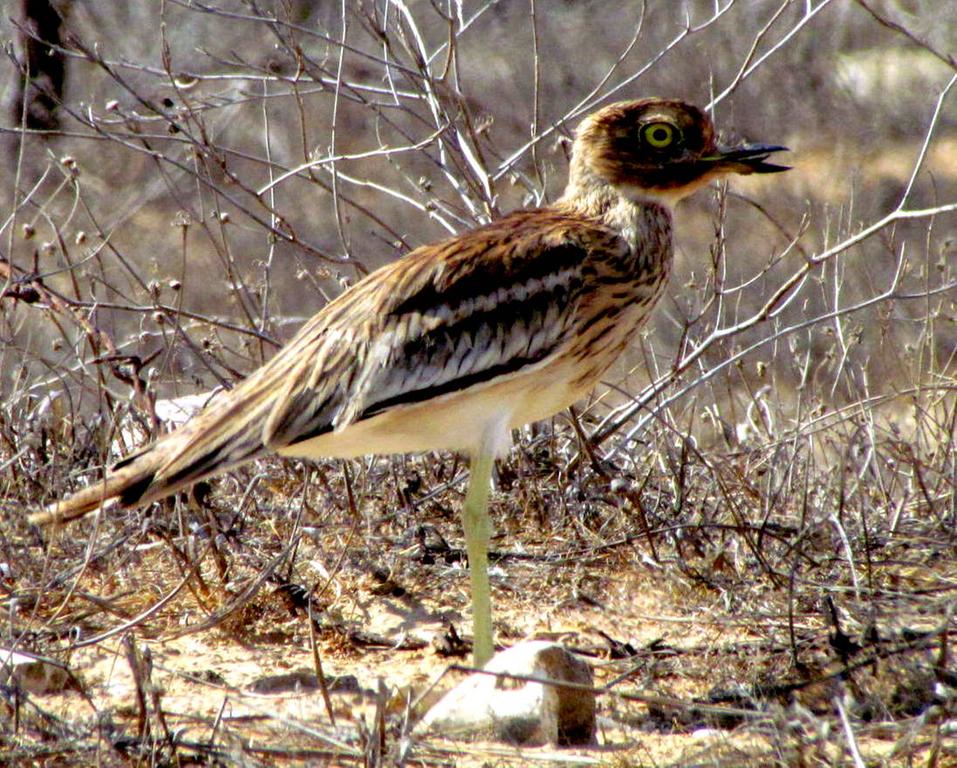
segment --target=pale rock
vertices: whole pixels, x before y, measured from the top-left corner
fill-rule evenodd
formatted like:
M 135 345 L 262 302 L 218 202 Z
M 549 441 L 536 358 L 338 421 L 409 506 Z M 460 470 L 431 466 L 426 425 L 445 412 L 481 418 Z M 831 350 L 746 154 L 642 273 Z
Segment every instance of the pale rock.
M 64 667 L 54 662 L 0 648 L 0 684 L 17 687 L 22 691 L 38 695 L 60 692 L 69 685 L 71 676 Z
M 168 431 L 179 428 L 214 401 L 224 390 L 218 388 L 210 391 L 167 399 L 157 400 L 154 405 L 155 415 Z M 134 446 L 140 445 L 149 436 L 143 432 L 140 421 L 128 414 L 121 424 L 117 438 L 111 446 L 116 456 L 123 456 Z
M 592 691 L 538 683 L 481 673 L 475 673 L 450 691 L 428 711 L 416 727 L 416 731 L 437 733 L 444 736 L 476 739 L 487 738 L 528 746 L 548 744 L 590 744 L 594 741 L 595 721 L 595 697 Z M 534 640 L 521 643 L 494 656 L 484 667 L 485 672 L 563 681 L 591 687 L 594 680 L 590 666 L 561 646 L 547 641 Z
M 197 413 L 205 408 L 220 394 L 221 390 L 217 389 L 210 391 L 177 397 L 178 398 L 157 400 L 154 407 L 157 416 L 167 427 L 172 428 L 180 427 L 192 418 Z

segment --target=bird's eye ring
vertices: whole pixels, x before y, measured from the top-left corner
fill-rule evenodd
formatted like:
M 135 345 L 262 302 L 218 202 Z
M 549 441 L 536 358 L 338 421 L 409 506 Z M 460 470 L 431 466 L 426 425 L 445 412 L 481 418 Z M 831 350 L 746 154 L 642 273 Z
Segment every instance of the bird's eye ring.
M 647 144 L 654 149 L 665 149 L 672 145 L 678 135 L 678 131 L 672 124 L 665 122 L 654 122 L 643 127 L 641 133 L 642 137 Z

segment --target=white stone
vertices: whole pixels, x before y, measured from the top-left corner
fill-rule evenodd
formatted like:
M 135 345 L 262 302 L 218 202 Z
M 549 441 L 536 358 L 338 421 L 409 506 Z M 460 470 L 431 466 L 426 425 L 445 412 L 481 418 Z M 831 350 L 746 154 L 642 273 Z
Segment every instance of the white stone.
M 70 681 L 70 675 L 65 668 L 53 662 L 0 648 L 0 685 L 17 686 L 20 690 L 38 695 L 59 692 L 66 688 Z
M 190 395 L 186 395 L 171 399 L 157 400 L 155 404 L 155 412 L 160 421 L 170 428 L 181 426 L 191 419 L 194 415 L 205 408 L 220 394 L 221 390 L 217 389 L 211 391 Z
M 476 672 L 450 691 L 428 711 L 416 727 L 419 732 L 427 731 L 451 737 L 488 738 L 523 745 L 564 744 L 587 744 L 593 742 L 595 726 L 595 697 L 592 691 L 544 684 Z M 484 672 L 569 682 L 590 687 L 594 684 L 590 665 L 558 644 L 534 640 L 521 643 L 494 656 L 484 667 Z

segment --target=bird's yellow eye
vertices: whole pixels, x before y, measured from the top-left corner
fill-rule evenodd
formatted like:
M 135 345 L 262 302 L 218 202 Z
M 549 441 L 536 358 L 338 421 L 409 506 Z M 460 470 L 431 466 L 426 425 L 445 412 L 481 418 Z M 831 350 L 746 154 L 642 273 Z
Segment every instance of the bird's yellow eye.
M 642 136 L 645 142 L 654 149 L 664 149 L 670 146 L 674 143 L 677 133 L 676 129 L 672 124 L 664 122 L 655 122 L 647 125 L 642 128 Z

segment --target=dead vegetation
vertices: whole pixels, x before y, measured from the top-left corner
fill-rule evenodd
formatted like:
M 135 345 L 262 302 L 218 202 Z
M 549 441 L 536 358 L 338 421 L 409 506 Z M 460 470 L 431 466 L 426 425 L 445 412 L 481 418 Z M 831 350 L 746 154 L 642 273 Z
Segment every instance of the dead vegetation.
M 384 2 L 324 6 L 60 3 L 67 78 L 57 129 L 3 128 L 10 169 L 0 260 L 0 591 L 3 648 L 44 656 L 70 672 L 66 691 L 42 694 L 0 681 L 0 763 L 23 765 L 596 764 L 615 766 L 956 765 L 957 451 L 957 180 L 954 28 L 943 1 L 912 15 L 876 2 L 627 4 L 515 2 L 468 5 Z M 94 519 L 57 532 L 29 529 L 24 513 L 97 478 L 104 465 L 163 429 L 156 400 L 228 386 L 255 366 L 340 287 L 410 247 L 556 194 L 564 177 L 564 140 L 580 115 L 609 98 L 672 94 L 716 106 L 717 124 L 792 146 L 794 171 L 770 181 L 701 195 L 678 211 L 679 260 L 668 300 L 605 389 L 571 413 L 517 434 L 493 492 L 493 589 L 498 641 L 552 635 L 591 659 L 599 686 L 600 744 L 589 750 L 528 750 L 419 737 L 410 732 L 436 678 L 467 646 L 468 598 L 459 521 L 466 466 L 454 455 L 428 455 L 318 464 L 265 461 L 152 508 Z M 887 64 L 899 56 L 918 86 Z M 146 33 L 104 37 L 117 24 Z

